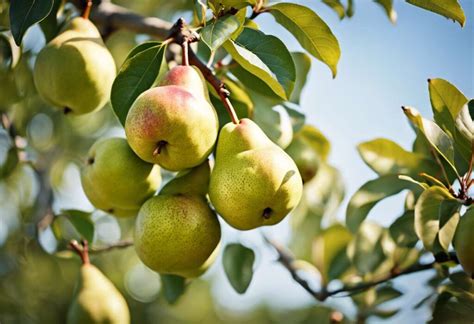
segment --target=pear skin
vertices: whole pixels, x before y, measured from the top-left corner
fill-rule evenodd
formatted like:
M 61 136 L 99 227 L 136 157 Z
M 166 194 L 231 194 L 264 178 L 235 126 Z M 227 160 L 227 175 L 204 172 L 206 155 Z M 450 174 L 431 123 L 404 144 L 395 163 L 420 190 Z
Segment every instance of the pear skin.
M 67 320 L 67 324 L 90 324 L 99 323 L 122 324 L 130 324 L 130 316 L 127 304 L 124 298 L 110 280 L 103 275 L 101 271 L 91 264 L 85 264 L 81 266 L 78 291 L 68 311 Z
M 137 254 L 144 264 L 155 271 L 164 274 L 174 274 L 189 278 L 196 277 L 204 273 L 215 260 L 221 235 L 220 225 L 216 215 L 209 205 L 205 196 L 209 183 L 210 168 L 208 160 L 201 165 L 170 181 L 161 191 L 159 195 L 148 200 L 141 208 L 136 220 L 134 244 Z
M 110 138 L 108 139 L 100 140 L 93 145 L 89 151 L 86 165 L 81 171 L 81 180 L 84 191 L 86 195 L 95 207 L 117 216 L 127 216 L 136 215 L 141 205 L 157 191 L 161 183 L 161 176 L 159 166 L 142 161 L 131 149 L 124 138 Z
M 209 197 L 216 210 L 228 224 L 240 230 L 250 230 L 261 226 L 278 224 L 299 202 L 302 195 L 302 180 L 294 161 L 282 149 L 272 142 L 254 122 L 248 119 L 242 119 L 239 124 L 228 123 L 222 129 L 218 140 L 215 165 L 211 175 L 209 190 Z
M 465 272 L 474 280 L 474 254 L 473 250 L 474 244 L 474 237 L 473 233 L 474 225 L 474 209 L 471 207 L 461 218 L 457 226 L 453 244 L 459 261 Z
M 200 95 L 205 98 L 209 103 L 210 99 L 209 94 L 206 84 L 206 80 L 200 71 L 196 67 L 192 66 L 185 66 L 181 65 L 173 68 L 168 72 L 160 83 L 161 86 L 170 85 L 174 85 L 181 86 L 197 95 L 201 94 Z
M 105 46 L 99 32 L 92 22 L 80 16 L 71 20 L 60 34 L 45 46 L 38 55 L 34 69 L 34 81 L 39 94 L 44 100 L 57 107 L 77 115 L 91 112 L 102 108 L 109 100 L 111 88 L 116 74 L 116 68 L 113 58 Z

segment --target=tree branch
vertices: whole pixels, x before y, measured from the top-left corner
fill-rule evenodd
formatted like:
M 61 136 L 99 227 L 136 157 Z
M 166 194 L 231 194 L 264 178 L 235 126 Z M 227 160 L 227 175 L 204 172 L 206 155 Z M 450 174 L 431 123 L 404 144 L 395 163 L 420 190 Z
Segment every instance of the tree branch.
M 357 292 L 380 284 L 391 280 L 401 276 L 417 272 L 433 269 L 436 264 L 447 262 L 454 262 L 459 263 L 455 253 L 451 252 L 435 258 L 435 261 L 425 264 L 417 264 L 402 270 L 395 268 L 388 274 L 373 280 L 364 282 L 354 285 L 347 285 L 338 289 L 328 291 L 324 289 L 318 291 L 311 288 L 307 281 L 298 275 L 298 269 L 295 268 L 294 264 L 296 260 L 289 250 L 288 250 L 278 243 L 264 236 L 265 241 L 271 245 L 277 252 L 279 256 L 278 261 L 288 270 L 295 281 L 318 301 L 323 301 L 332 296 L 345 292 Z
M 125 241 L 120 241 L 112 244 L 100 246 L 101 247 L 90 247 L 90 253 L 100 253 L 105 252 L 116 249 L 124 249 L 129 247 L 133 245 L 133 241 L 131 240 L 123 240 Z

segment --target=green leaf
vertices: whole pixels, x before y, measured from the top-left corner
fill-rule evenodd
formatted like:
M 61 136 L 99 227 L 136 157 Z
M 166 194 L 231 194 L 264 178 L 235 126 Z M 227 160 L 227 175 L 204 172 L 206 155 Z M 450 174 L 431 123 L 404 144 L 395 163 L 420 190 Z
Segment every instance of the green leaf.
M 366 164 L 379 175 L 396 174 L 403 174 L 413 176 L 417 176 L 420 172 L 433 173 L 437 172 L 437 167 L 435 163 L 428 158 L 421 154 L 413 153 L 405 150 L 395 142 L 387 139 L 381 138 L 362 143 L 358 145 L 358 149 L 359 153 Z
M 468 101 L 464 94 L 461 92 L 453 85 L 447 81 L 442 79 L 429 79 L 429 90 L 431 103 L 435 120 L 437 124 L 447 132 L 453 134 L 453 122 L 460 112 L 462 108 Z
M 296 78 L 295 66 L 290 53 L 282 41 L 278 38 L 274 36 L 264 34 L 263 32 L 246 27 L 235 41 L 229 40 L 223 45 L 226 50 L 242 67 L 262 80 L 279 96 L 284 99 L 289 98 L 293 89 Z
M 458 22 L 462 26 L 464 26 L 465 20 L 465 16 L 464 12 L 462 8 L 457 0 L 406 0 L 406 2 L 419 7 L 438 14 Z
M 208 4 L 215 14 L 219 14 L 221 10 L 226 13 L 230 8 L 239 9 L 246 7 L 247 6 L 254 6 L 257 2 L 257 0 L 208 0 Z
M 359 273 L 362 275 L 368 274 L 376 270 L 379 265 L 384 261 L 385 257 L 382 244 L 384 233 L 384 228 L 375 223 L 366 221 L 362 223 L 353 239 L 350 243 L 347 249 L 347 253 L 353 264 Z
M 395 23 L 397 19 L 397 15 L 394 9 L 393 8 L 393 0 L 373 0 L 382 7 L 390 21 L 393 23 Z
M 327 161 L 330 152 L 331 146 L 329 141 L 320 130 L 315 127 L 311 125 L 305 124 L 302 128 L 299 133 L 311 147 L 315 151 L 317 152 L 322 161 Z
M 295 65 L 296 71 L 296 79 L 293 91 L 290 96 L 289 101 L 299 104 L 300 100 L 301 93 L 306 83 L 308 74 L 310 70 L 311 66 L 311 59 L 306 53 L 298 52 L 292 52 L 291 54 Z
M 416 109 L 408 107 L 403 107 L 404 112 L 410 121 L 420 132 L 431 145 L 441 156 L 448 163 L 452 170 L 457 174 L 457 171 L 454 163 L 454 149 L 453 140 L 435 123 L 429 120 L 423 118 Z
M 326 23 L 315 13 L 310 9 L 301 5 L 290 3 L 278 3 L 267 8 L 269 12 L 275 17 L 276 21 L 288 30 L 298 40 L 302 47 L 319 60 L 328 65 L 331 70 L 334 78 L 337 73 L 337 66 L 340 56 L 340 50 L 339 43 Z
M 404 213 L 404 214 L 395 220 L 389 228 L 389 232 L 393 240 L 398 246 L 411 248 L 415 246 L 418 241 L 418 237 L 415 231 L 414 224 L 414 211 L 410 210 Z
M 433 319 L 428 323 L 437 324 L 453 323 L 460 324 L 470 324 L 474 322 L 474 294 L 463 291 L 458 291 L 448 286 L 442 286 L 441 288 L 442 292 L 439 294 L 433 309 Z
M 291 120 L 291 122 L 293 126 L 293 133 L 295 133 L 299 132 L 304 125 L 305 123 L 306 118 L 305 114 L 295 107 L 294 106 L 296 105 L 291 105 L 290 103 L 286 102 L 287 103 L 283 103 L 283 105 L 287 112 Z
M 20 46 L 22 39 L 28 28 L 34 24 L 39 22 L 46 18 L 52 9 L 53 8 L 54 0 L 13 0 L 10 5 L 10 9 L 9 13 L 10 17 L 10 28 L 16 44 Z
M 321 274 L 324 285 L 330 281 L 329 272 L 332 267 L 334 262 L 339 254 L 345 250 L 352 238 L 352 233 L 345 227 L 340 224 L 334 224 L 326 229 L 314 239 L 312 250 L 312 255 L 313 263 Z
M 73 225 L 75 229 L 81 237 L 85 239 L 89 242 L 92 242 L 94 237 L 94 223 L 91 218 L 91 213 L 78 210 L 62 210 L 59 217 L 64 217 Z
M 353 16 L 354 12 L 354 4 L 353 0 L 348 0 L 347 5 L 346 14 L 348 18 L 349 16 L 349 18 Z
M 255 258 L 254 251 L 240 244 L 233 244 L 228 244 L 224 250 L 223 259 L 223 264 L 225 272 L 230 283 L 237 293 L 243 294 L 249 286 L 253 276 L 253 269 Z
M 396 194 L 405 189 L 416 189 L 417 185 L 408 181 L 401 179 L 396 175 L 385 175 L 376 179 L 369 181 L 357 190 L 350 200 L 346 212 L 346 222 L 348 227 L 352 232 L 356 232 L 359 226 L 367 216 L 372 208 L 380 201 L 388 197 Z
M 218 49 L 223 43 L 229 39 L 234 32 L 238 29 L 240 25 L 238 19 L 232 15 L 221 17 L 215 21 L 205 26 L 200 32 L 201 36 L 201 40 L 209 47 L 212 52 Z
M 376 316 L 380 318 L 387 319 L 394 316 L 395 315 L 400 311 L 400 309 L 388 310 L 377 309 L 370 312 L 371 315 Z
M 395 288 L 391 286 L 383 286 L 381 287 L 376 289 L 377 297 L 374 303 L 374 307 L 384 303 L 400 297 L 403 295 L 402 292 Z
M 149 48 L 134 55 L 125 61 L 120 70 L 112 86 L 111 101 L 115 113 L 122 125 L 125 125 L 125 121 L 129 110 L 136 98 L 144 91 L 150 88 L 154 83 L 161 71 L 166 65 L 164 56 L 166 49 L 166 45 L 157 45 Z M 132 52 L 136 52 L 136 47 Z
M 169 304 L 174 304 L 185 291 L 186 287 L 186 279 L 180 276 L 165 274 L 161 274 L 162 289 L 163 295 Z
M 415 230 L 417 235 L 423 243 L 424 247 L 428 250 L 433 252 L 446 251 L 454 235 L 455 229 L 459 219 L 459 211 L 460 205 L 444 187 L 434 186 L 423 192 L 416 203 L 415 210 Z
M 345 16 L 345 9 L 343 5 L 340 1 L 341 0 L 322 0 L 322 2 L 331 8 L 337 13 L 338 17 L 342 20 Z

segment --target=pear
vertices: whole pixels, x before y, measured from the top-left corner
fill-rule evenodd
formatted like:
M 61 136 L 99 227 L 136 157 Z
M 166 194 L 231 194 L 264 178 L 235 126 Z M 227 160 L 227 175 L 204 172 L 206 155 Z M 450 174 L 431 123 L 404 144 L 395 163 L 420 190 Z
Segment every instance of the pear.
M 473 251 L 474 243 L 474 237 L 473 233 L 474 225 L 474 209 L 470 208 L 461 218 L 457 227 L 455 235 L 453 244 L 459 261 L 465 272 L 474 280 L 474 255 Z
M 239 124 L 228 123 L 222 129 L 220 133 L 217 146 L 215 166 L 210 178 L 209 195 L 210 199 L 217 212 L 232 226 L 241 230 L 250 230 L 261 226 L 277 224 L 298 204 L 302 195 L 302 180 L 294 161 L 280 147 L 273 143 L 255 123 L 248 119 L 242 119 Z
M 201 74 L 191 66 L 179 66 L 172 69 L 164 78 L 162 85 L 145 91 L 136 99 L 128 113 L 125 125 L 126 135 L 130 145 L 137 155 L 145 161 L 158 164 L 167 170 L 178 171 L 197 166 L 204 162 L 212 151 L 217 137 L 218 129 L 218 119 L 215 111 L 208 99 L 208 92 Z
M 210 208 L 205 195 L 208 189 L 210 169 L 209 162 L 207 161 L 201 165 L 183 174 L 179 174 L 164 187 L 158 196 L 153 197 L 144 203 L 140 210 L 136 220 L 134 245 L 138 256 L 146 266 L 157 272 L 164 274 L 174 274 L 189 278 L 201 275 L 213 262 L 216 256 L 221 235 L 220 225 L 215 214 Z
M 302 177 L 303 183 L 310 181 L 316 175 L 319 165 L 319 156 L 315 151 L 306 141 L 303 136 L 299 135 L 295 135 L 291 143 L 285 150 L 289 156 L 293 159 Z
M 98 323 L 121 324 L 130 324 L 130 313 L 125 299 L 109 279 L 97 268 L 89 262 L 87 251 L 85 256 L 81 254 L 84 263 L 81 267 L 79 277 L 79 283 L 77 289 L 77 293 L 68 311 L 67 320 L 67 324 L 91 324 Z
M 38 55 L 34 69 L 34 82 L 41 97 L 52 105 L 62 108 L 66 113 L 71 112 L 78 115 L 91 112 L 103 107 L 109 99 L 111 89 L 116 73 L 116 68 L 113 58 L 105 46 L 99 32 L 91 21 L 78 16 L 70 21 L 59 35 L 47 44 Z
M 125 139 L 121 138 L 110 138 L 97 141 L 89 150 L 86 166 L 81 171 L 81 180 L 84 191 L 86 195 L 94 206 L 107 212 L 119 217 L 124 217 L 136 215 L 141 205 L 157 191 L 161 183 L 161 176 L 159 166 L 148 163 L 140 159 L 131 149 Z

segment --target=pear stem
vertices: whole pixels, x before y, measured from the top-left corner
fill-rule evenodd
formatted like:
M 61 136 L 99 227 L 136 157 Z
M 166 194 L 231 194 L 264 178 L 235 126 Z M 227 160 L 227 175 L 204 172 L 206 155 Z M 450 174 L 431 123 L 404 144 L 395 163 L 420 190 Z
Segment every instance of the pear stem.
M 90 14 L 93 3 L 92 0 L 86 0 L 86 3 L 83 11 L 81 16 L 85 19 L 89 19 Z
M 90 264 L 88 243 L 85 239 L 81 241 L 82 247 L 81 246 L 76 240 L 72 240 L 69 244 L 72 250 L 77 253 L 80 257 L 82 261 L 83 265 L 85 265 Z
M 181 45 L 183 50 L 183 65 L 187 65 L 191 64 L 195 66 L 200 70 L 204 77 L 216 91 L 226 110 L 230 117 L 231 121 L 235 124 L 239 124 L 240 122 L 233 106 L 229 99 L 230 93 L 225 87 L 225 85 L 204 62 L 201 61 L 190 47 L 189 44 L 198 40 L 200 36 L 192 31 L 187 29 L 183 18 L 179 18 L 170 30 L 167 40 L 171 40 L 175 43 Z
M 189 66 L 189 62 L 188 47 L 188 42 L 186 41 L 184 41 L 182 45 L 182 65 L 187 66 Z

